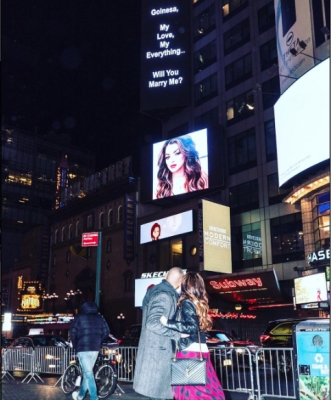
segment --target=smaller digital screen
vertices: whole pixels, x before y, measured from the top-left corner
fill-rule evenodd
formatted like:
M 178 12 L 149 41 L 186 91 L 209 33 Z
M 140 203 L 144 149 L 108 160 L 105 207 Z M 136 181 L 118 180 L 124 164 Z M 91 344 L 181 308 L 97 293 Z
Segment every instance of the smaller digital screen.
M 295 297 L 296 304 L 314 303 L 328 300 L 327 293 L 327 287 L 325 273 L 320 273 L 311 275 L 297 278 L 294 279 Z
M 150 222 L 146 224 L 142 224 L 140 228 L 140 245 L 145 243 L 163 239 L 193 231 L 193 210 L 188 211 Z
M 135 307 L 142 307 L 142 303 L 145 295 L 150 288 L 160 283 L 161 283 L 164 278 L 149 278 L 147 279 L 136 279 L 135 282 Z
M 153 189 L 152 198 L 157 199 L 207 189 L 209 186 L 207 129 L 203 129 L 188 134 L 153 144 Z

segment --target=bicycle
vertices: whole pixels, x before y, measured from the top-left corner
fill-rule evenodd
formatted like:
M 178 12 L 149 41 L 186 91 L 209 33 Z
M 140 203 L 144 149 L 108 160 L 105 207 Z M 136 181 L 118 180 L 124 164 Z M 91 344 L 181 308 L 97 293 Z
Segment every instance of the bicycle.
M 117 375 L 116 360 L 110 358 L 103 353 L 99 353 L 93 370 L 97 388 L 97 393 L 100 398 L 105 398 L 113 394 L 117 386 Z M 82 369 L 77 356 L 76 355 L 74 360 L 70 361 L 70 365 L 66 369 L 62 377 L 61 384 L 62 389 L 65 394 L 69 394 L 71 393 L 80 386 L 82 378 Z

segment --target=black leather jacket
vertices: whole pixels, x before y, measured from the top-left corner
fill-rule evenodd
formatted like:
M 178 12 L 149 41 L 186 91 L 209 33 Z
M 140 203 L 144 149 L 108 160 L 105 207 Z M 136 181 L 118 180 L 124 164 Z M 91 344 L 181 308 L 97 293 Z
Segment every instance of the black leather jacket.
M 189 334 L 190 336 L 186 338 L 180 338 L 178 342 L 178 349 L 183 350 L 190 346 L 193 343 L 199 343 L 198 335 L 199 327 L 198 318 L 196 312 L 196 308 L 193 302 L 185 298 L 182 302 L 176 319 L 168 319 L 166 326 L 171 329 L 179 332 Z M 200 332 L 201 343 L 206 343 L 206 337 L 204 332 Z

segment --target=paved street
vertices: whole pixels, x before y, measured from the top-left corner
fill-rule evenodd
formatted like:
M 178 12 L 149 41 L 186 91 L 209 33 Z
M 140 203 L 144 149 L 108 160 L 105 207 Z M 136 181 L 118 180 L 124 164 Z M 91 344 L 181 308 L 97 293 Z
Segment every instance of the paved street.
M 64 394 L 59 383 L 54 387 L 60 376 L 52 376 L 42 375 L 43 383 L 37 379 L 38 383 L 32 379 L 29 384 L 25 383 L 21 383 L 25 376 L 26 375 L 15 373 L 15 381 L 10 378 L 5 377 L 1 382 L 2 396 L 2 400 L 68 400 L 72 399 L 71 395 Z M 118 387 L 116 391 L 110 398 L 114 399 L 119 398 L 123 400 L 144 399 L 148 398 L 138 394 L 132 389 L 132 384 L 119 382 L 119 387 L 126 393 L 122 393 Z M 88 394 L 84 400 L 89 400 L 90 398 Z

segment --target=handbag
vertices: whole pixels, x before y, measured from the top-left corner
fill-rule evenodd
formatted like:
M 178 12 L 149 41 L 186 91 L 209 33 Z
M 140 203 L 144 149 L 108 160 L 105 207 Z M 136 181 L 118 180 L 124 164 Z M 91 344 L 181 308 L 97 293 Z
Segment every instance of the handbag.
M 176 346 L 174 357 L 171 362 L 171 386 L 202 386 L 206 385 L 206 360 L 203 358 L 201 348 L 200 331 L 198 331 L 199 342 L 200 348 L 200 356 L 192 358 L 185 358 L 181 359 L 176 357 L 177 349 L 177 343 Z

